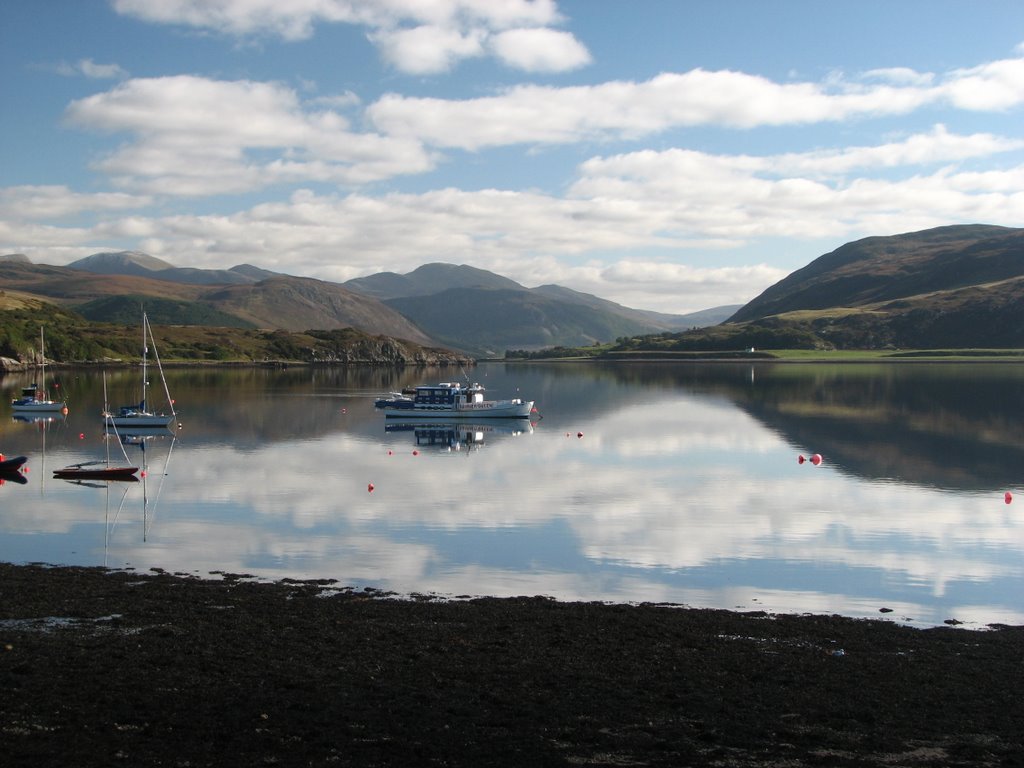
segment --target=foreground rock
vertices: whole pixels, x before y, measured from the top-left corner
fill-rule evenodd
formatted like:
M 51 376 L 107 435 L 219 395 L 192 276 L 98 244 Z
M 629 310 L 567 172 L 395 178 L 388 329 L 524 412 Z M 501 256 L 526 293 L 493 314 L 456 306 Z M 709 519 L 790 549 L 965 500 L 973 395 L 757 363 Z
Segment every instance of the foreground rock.
M 539 766 L 820 765 L 875 766 L 1018 765 L 1024 758 L 1024 628 L 1006 627 L 977 632 L 946 627 L 919 631 L 887 622 L 813 616 L 774 616 L 666 607 L 560 603 L 542 598 L 401 601 L 313 582 L 258 584 L 230 574 L 217 581 L 167 575 L 0 564 L 0 752 L 9 766 L 309 766 Z

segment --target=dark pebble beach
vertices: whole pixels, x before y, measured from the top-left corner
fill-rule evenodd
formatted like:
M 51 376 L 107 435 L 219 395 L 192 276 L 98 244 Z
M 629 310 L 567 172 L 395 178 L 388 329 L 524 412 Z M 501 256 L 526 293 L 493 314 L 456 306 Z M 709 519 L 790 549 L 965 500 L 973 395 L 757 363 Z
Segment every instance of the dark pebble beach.
M 7 766 L 403 766 L 617 766 L 1024 766 L 1024 627 L 914 629 L 892 620 L 734 612 L 649 604 L 564 603 L 541 597 L 462 599 L 398 596 L 321 581 L 259 582 L 240 574 L 192 575 L 0 563 L 0 764 Z

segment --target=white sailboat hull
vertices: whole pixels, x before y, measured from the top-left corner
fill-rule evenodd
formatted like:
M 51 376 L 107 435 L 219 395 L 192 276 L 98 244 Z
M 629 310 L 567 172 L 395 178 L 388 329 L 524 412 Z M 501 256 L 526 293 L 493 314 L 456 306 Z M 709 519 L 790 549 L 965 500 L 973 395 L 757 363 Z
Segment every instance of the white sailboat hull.
M 30 403 L 12 403 L 12 411 L 23 413 L 58 413 L 64 410 L 65 406 L 64 402 L 44 401 L 37 401 Z
M 166 427 L 173 421 L 174 416 L 170 415 L 156 414 L 141 414 L 136 416 L 111 416 L 107 422 L 120 429 L 164 427 Z

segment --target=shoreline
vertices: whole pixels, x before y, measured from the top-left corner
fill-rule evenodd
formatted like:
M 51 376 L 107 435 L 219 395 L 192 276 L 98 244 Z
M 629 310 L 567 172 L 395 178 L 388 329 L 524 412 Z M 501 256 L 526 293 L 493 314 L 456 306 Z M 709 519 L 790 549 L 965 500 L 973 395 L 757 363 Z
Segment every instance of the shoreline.
M 257 582 L 235 573 L 217 580 L 179 574 L 0 563 L 0 747 L 11 765 L 313 765 L 372 766 L 725 765 L 794 766 L 829 764 L 876 766 L 1019 765 L 1024 758 L 1024 628 L 996 625 L 982 632 L 946 627 L 919 629 L 884 620 L 814 615 L 776 615 L 646 604 L 564 603 L 541 597 L 483 598 L 451 601 L 416 595 L 399 600 L 386 593 L 346 588 L 328 580 Z
M 396 364 L 392 361 L 318 361 L 284 360 L 253 361 L 239 360 L 162 360 L 161 366 L 169 369 L 196 368 L 246 368 L 284 370 L 290 368 L 342 368 L 361 367 L 406 369 L 447 368 L 493 364 L 577 364 L 581 363 L 610 364 L 682 363 L 695 364 L 775 364 L 798 365 L 833 364 L 1024 364 L 1024 351 L 972 354 L 968 351 L 951 350 L 941 354 L 924 351 L 872 355 L 835 353 L 823 353 L 819 356 L 774 356 L 766 354 L 738 354 L 731 356 L 677 354 L 624 356 L 520 359 L 472 358 L 451 361 L 407 362 Z M 115 360 L 66 362 L 47 361 L 47 366 L 54 370 L 86 370 L 139 367 L 139 361 Z M 0 376 L 30 372 L 37 366 L 3 357 L 0 361 Z

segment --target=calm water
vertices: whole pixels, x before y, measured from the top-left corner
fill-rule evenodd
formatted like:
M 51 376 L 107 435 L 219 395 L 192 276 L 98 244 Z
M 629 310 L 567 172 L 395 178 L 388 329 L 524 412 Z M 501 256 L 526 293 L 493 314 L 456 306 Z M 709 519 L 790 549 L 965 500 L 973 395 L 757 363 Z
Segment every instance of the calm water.
M 53 469 L 106 455 L 98 417 L 104 396 L 99 372 L 55 372 L 71 411 L 62 422 L 23 423 L 13 419 L 7 403 L 28 378 L 10 375 L 0 382 L 0 453 L 29 455 L 27 482 L 0 486 L 0 560 L 161 569 L 203 575 L 223 571 L 269 578 L 332 578 L 344 585 L 454 595 L 548 595 L 560 599 L 667 602 L 734 609 L 874 615 L 926 626 L 954 618 L 975 627 L 993 622 L 1024 623 L 1024 366 L 932 364 L 878 365 L 483 365 L 470 372 L 494 396 L 536 399 L 539 415 L 533 424 L 390 429 L 371 403 L 375 395 L 404 386 L 461 378 L 451 371 L 329 370 L 171 370 L 167 380 L 182 422 L 178 431 L 125 446 L 133 462 L 146 464 L 142 482 L 79 485 L 51 477 Z M 132 401 L 137 371 L 109 372 L 110 402 Z M 820 467 L 796 459 L 821 453 Z

